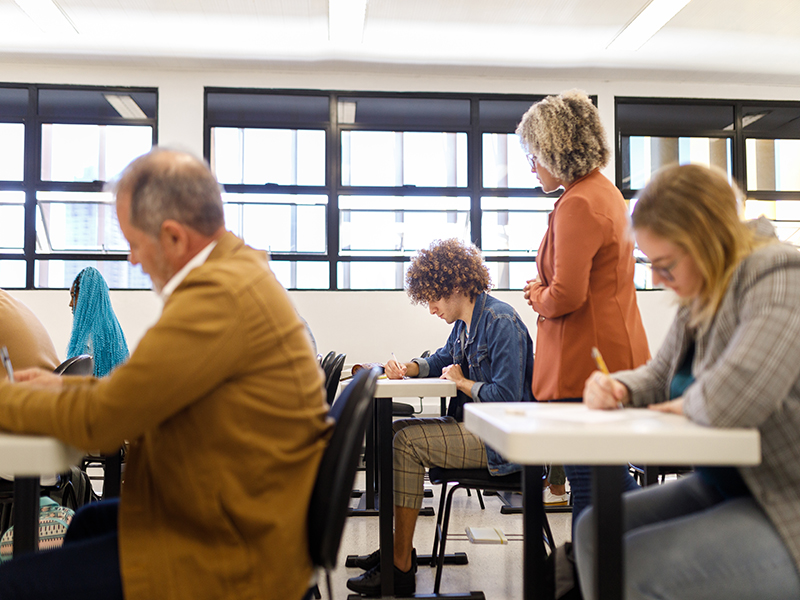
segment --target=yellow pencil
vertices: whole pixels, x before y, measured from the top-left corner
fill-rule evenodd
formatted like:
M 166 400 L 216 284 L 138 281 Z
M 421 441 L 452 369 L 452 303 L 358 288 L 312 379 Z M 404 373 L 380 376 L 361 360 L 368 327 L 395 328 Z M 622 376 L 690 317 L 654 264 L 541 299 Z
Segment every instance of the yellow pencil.
M 608 369 L 603 359 L 601 354 L 597 348 L 593 347 L 591 352 L 594 359 L 599 370 L 605 375 L 609 375 Z

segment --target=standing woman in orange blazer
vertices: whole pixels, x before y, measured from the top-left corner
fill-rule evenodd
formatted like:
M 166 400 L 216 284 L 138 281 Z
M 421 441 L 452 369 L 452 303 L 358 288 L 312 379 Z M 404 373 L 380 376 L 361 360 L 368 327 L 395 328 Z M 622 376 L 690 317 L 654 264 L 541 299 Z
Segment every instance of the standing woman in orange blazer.
M 591 349 L 597 346 L 611 371 L 635 368 L 649 360 L 649 349 L 635 295 L 633 241 L 630 231 L 628 210 L 621 193 L 599 170 L 608 163 L 610 153 L 597 109 L 583 92 L 574 90 L 536 102 L 524 115 L 516 132 L 528 154 L 532 171 L 540 180 L 543 191 L 552 192 L 562 187 L 565 191 L 556 202 L 537 256 L 538 277 L 525 285 L 524 296 L 538 316 L 536 346 L 532 386 L 533 395 L 540 401 L 581 401 L 585 381 L 596 368 Z M 591 498 L 589 468 L 565 466 L 573 497 L 573 523 Z M 551 497 L 565 493 L 551 476 Z

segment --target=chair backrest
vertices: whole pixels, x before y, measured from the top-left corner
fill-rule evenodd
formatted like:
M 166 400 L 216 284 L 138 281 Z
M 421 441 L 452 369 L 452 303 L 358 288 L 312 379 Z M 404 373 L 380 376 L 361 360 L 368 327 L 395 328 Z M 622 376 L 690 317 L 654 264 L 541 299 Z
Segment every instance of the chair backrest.
M 309 550 L 313 564 L 328 570 L 332 569 L 335 565 L 349 504 L 360 452 L 368 421 L 372 413 L 372 401 L 379 371 L 375 369 L 364 369 L 356 374 L 351 382 L 343 391 L 330 410 L 329 416 L 336 421 L 331 438 L 322 458 L 310 502 L 307 521 Z
M 320 364 L 321 368 L 325 371 L 327 377 L 328 372 L 328 368 L 331 362 L 332 362 L 336 355 L 335 351 L 331 351 L 321 360 Z
M 326 381 L 327 401 L 329 406 L 333 404 L 339 385 L 346 356 L 345 354 L 338 354 L 331 363 L 330 372 L 326 374 Z
M 54 371 L 55 374 L 64 375 L 92 375 L 94 368 L 94 364 L 92 356 L 86 354 L 82 354 L 68 359 L 61 363 Z

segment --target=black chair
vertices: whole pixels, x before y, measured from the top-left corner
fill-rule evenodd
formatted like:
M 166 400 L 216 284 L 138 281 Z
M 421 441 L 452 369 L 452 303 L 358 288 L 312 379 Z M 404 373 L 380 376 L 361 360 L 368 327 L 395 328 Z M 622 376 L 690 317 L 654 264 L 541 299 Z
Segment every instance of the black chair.
M 335 351 L 330 351 L 320 362 L 321 368 L 325 371 L 327 375 L 330 363 L 332 362 L 336 355 Z
M 86 354 L 82 354 L 68 359 L 61 363 L 54 371 L 55 374 L 62 375 L 92 375 L 94 365 L 92 356 Z
M 379 370 L 364 370 L 358 373 L 334 403 L 329 413 L 336 423 L 331 437 L 320 464 L 308 511 L 308 540 L 310 556 L 314 565 L 325 570 L 329 597 L 331 592 L 330 571 L 335 565 L 345 521 L 365 430 L 372 413 L 372 401 Z
M 337 354 L 333 360 L 329 362 L 329 368 L 326 372 L 326 384 L 327 400 L 329 407 L 333 404 L 339 385 L 346 356 L 345 354 Z
M 429 470 L 430 483 L 442 485 L 439 508 L 431 558 L 431 565 L 436 564 L 436 573 L 433 594 L 439 594 L 443 566 L 445 562 L 445 550 L 453 493 L 460 488 L 480 490 L 489 490 L 515 492 L 522 492 L 522 473 L 518 472 L 507 475 L 497 476 L 491 475 L 487 469 L 449 469 L 434 467 Z M 555 552 L 555 544 L 549 524 L 545 513 L 543 519 L 544 527 L 543 536 L 551 551 Z M 449 483 L 456 483 L 448 492 L 447 488 Z

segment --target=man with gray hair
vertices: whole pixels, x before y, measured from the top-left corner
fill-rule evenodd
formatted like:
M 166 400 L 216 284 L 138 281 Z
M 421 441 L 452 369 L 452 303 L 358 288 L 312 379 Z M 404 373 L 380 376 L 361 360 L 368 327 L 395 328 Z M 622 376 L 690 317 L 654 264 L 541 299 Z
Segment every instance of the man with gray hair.
M 115 188 L 119 224 L 130 245 L 130 263 L 140 264 L 165 302 L 161 318 L 143 337 L 129 360 L 103 379 L 54 376 L 40 369 L 17 372 L 17 384 L 0 382 L 0 429 L 53 436 L 84 450 L 114 451 L 127 439 L 132 442 L 120 501 L 89 504 L 77 514 L 60 550 L 17 558 L 0 568 L 0 598 L 101 598 L 126 600 L 256 598 L 299 600 L 307 590 L 312 568 L 306 544 L 306 510 L 328 433 L 321 375 L 304 328 L 287 295 L 270 270 L 266 254 L 250 248 L 224 228 L 220 188 L 206 164 L 186 153 L 157 149 L 130 163 Z

